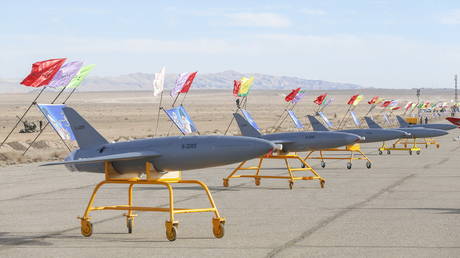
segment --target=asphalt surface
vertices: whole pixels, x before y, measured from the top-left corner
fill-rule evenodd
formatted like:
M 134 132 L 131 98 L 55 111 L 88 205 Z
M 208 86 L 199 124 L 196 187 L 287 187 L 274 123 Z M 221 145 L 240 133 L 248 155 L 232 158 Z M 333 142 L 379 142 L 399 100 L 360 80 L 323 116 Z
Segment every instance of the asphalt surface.
M 222 179 L 236 165 L 184 172 L 184 178 L 203 180 L 210 188 L 220 212 L 226 219 L 224 239 L 215 239 L 211 231 L 211 213 L 179 214 L 176 218 L 179 222 L 177 241 L 171 242 L 166 239 L 164 223 L 167 218 L 167 213 L 140 212 L 136 218 L 133 233 L 127 234 L 125 218 L 120 211 L 96 211 L 92 213 L 93 235 L 88 238 L 81 236 L 78 216 L 82 215 L 94 185 L 103 178 L 103 174 L 70 173 L 63 167 L 40 167 L 36 164 L 0 168 L 0 257 L 163 257 L 167 256 L 180 257 L 335 257 L 460 257 L 460 142 L 452 139 L 460 134 L 459 129 L 440 139 L 441 147 L 438 151 L 433 145 L 426 150 L 423 146 L 421 155 L 393 151 L 391 155 L 379 156 L 373 144 L 362 146 L 373 162 L 372 169 L 367 169 L 363 161 L 355 161 L 351 170 L 346 169 L 346 161 L 328 160 L 326 168 L 320 168 L 318 160 L 310 162 L 326 180 L 325 188 L 321 189 L 318 181 L 296 181 L 293 190 L 289 190 L 287 180 L 262 180 L 261 185 L 256 187 L 253 180 L 245 178 L 231 180 L 228 188 L 222 187 Z M 176 207 L 208 207 L 207 199 L 203 192 L 195 186 L 178 186 L 176 192 Z M 163 188 L 142 186 L 135 189 L 135 205 L 167 206 L 167 193 Z M 125 204 L 127 197 L 126 187 L 118 185 L 104 188 L 96 198 L 96 205 L 109 204 Z M 281 162 L 269 161 L 263 174 L 285 175 Z

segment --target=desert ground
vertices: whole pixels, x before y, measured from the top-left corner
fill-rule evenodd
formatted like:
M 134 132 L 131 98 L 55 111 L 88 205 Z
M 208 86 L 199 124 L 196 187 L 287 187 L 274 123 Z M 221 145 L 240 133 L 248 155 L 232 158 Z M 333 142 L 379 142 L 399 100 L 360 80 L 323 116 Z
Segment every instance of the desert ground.
M 75 109 L 82 115 L 104 136 L 111 141 L 116 141 L 154 136 L 160 97 L 154 97 L 152 92 L 129 91 L 123 92 L 77 92 L 69 100 L 67 104 Z M 201 134 L 223 134 L 232 118 L 232 112 L 235 108 L 235 100 L 230 91 L 216 90 L 204 90 L 192 89 L 183 101 L 181 96 L 177 103 L 182 101 L 188 112 L 196 124 Z M 46 128 L 37 141 L 25 155 L 21 155 L 37 133 L 18 134 L 23 125 L 21 123 L 14 133 L 0 149 L 0 166 L 49 160 L 61 159 L 69 152 L 51 127 Z M 389 99 L 396 99 L 403 103 L 408 100 L 416 101 L 415 90 L 367 89 L 358 91 L 308 91 L 303 99 L 296 105 L 295 110 L 298 116 L 307 124 L 304 115 L 313 113 L 317 107 L 313 102 L 315 97 L 325 92 L 336 100 L 324 111 L 335 124 L 342 118 L 348 106 L 346 104 L 351 95 L 359 93 L 364 95 L 364 99 L 356 108 L 356 113 L 363 116 L 369 108 L 367 100 L 377 95 Z M 264 132 L 270 132 L 286 106 L 283 95 L 289 91 L 275 91 L 253 90 L 248 97 L 247 108 Z M 38 92 L 26 94 L 0 94 L 0 137 L 2 141 L 16 122 L 18 117 L 22 114 Z M 452 90 L 423 90 L 421 100 L 438 101 L 449 101 L 452 97 Z M 178 130 L 169 123 L 164 112 L 161 111 L 157 137 L 169 135 L 179 135 Z M 35 105 L 26 117 L 28 121 L 46 120 Z M 50 103 L 57 93 L 46 92 L 38 99 L 37 103 Z M 163 99 L 163 107 L 170 107 L 173 99 L 169 96 L 169 92 L 165 92 Z M 287 119 L 279 131 L 295 130 L 291 121 Z M 384 122 L 379 116 L 381 108 L 377 107 L 372 113 L 378 121 Z M 238 136 L 239 132 L 234 123 L 230 129 L 229 134 Z M 62 102 L 69 93 L 63 93 L 56 103 Z M 352 122 L 349 118 L 345 127 L 353 127 Z

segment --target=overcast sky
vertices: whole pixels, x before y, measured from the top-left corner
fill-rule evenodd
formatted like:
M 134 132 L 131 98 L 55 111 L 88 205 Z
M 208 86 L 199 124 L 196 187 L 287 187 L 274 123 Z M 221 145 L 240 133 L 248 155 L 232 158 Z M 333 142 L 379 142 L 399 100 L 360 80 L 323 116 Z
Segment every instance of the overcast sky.
M 453 74 L 460 73 L 460 1 L 387 1 L 383 0 L 355 1 L 249 1 L 176 1 L 36 1 L 2 1 L 0 11 L 0 78 L 17 78 L 25 76 L 30 70 L 31 63 L 45 59 L 61 57 L 97 64 L 92 75 L 116 75 L 135 72 L 155 72 L 165 65 L 168 73 L 198 70 L 203 73 L 231 70 L 303 77 L 302 78 L 354 83 L 369 87 L 401 88 L 424 87 L 453 87 Z

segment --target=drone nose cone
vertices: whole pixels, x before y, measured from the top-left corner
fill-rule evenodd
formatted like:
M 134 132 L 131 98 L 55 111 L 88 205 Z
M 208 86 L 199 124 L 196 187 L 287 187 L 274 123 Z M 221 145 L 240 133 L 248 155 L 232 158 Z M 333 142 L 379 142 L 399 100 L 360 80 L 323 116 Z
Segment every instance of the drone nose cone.
M 456 125 L 448 124 L 445 125 L 445 130 L 450 130 L 455 129 L 458 127 Z
M 272 150 L 276 149 L 276 145 L 271 142 L 263 139 L 254 138 L 250 139 L 252 140 L 251 146 L 255 156 L 258 156 L 263 155 L 271 151 Z
M 347 143 L 348 144 L 356 143 L 356 142 L 365 140 L 365 137 L 363 137 L 353 134 L 348 134 L 345 136 L 345 140 Z
M 447 131 L 443 130 L 436 130 L 436 136 L 441 136 L 446 135 L 449 133 Z

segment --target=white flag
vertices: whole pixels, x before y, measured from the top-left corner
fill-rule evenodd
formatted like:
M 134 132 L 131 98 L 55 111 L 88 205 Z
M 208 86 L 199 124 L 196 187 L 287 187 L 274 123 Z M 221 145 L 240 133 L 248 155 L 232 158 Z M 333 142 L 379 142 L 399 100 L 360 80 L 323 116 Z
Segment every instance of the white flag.
M 157 96 L 163 92 L 164 87 L 165 71 L 165 67 L 163 67 L 159 73 L 155 73 L 155 77 L 153 83 L 153 90 L 154 96 Z

